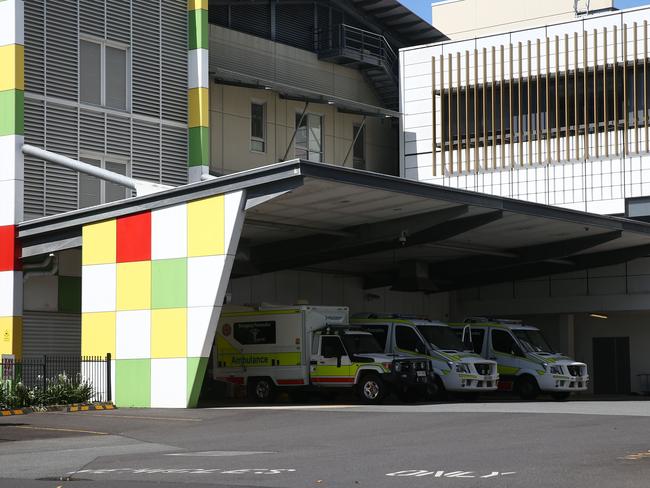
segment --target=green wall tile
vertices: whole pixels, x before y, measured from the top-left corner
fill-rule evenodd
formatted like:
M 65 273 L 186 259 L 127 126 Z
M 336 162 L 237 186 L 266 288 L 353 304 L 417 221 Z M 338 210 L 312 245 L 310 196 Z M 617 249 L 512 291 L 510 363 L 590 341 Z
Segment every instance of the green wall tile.
M 193 358 L 187 358 L 187 404 L 188 408 L 195 408 L 197 405 L 207 366 L 208 358 L 206 357 L 195 357 Z
M 58 283 L 58 309 L 60 312 L 71 313 L 81 313 L 81 277 L 77 277 L 59 276 Z
M 129 360 L 115 360 L 115 402 L 118 407 L 150 407 L 151 397 L 151 359 L 131 359 Z
M 0 136 L 11 135 L 20 135 L 24 134 L 24 92 L 19 90 L 6 90 L 0 92 Z
M 187 258 L 156 260 L 152 261 L 152 309 L 171 308 L 182 308 L 186 307 L 187 301 Z
M 209 128 L 205 127 L 195 127 L 189 129 L 189 166 L 201 166 L 203 165 L 208 166 L 210 162 L 209 148 L 210 148 L 209 140 L 210 134 Z
M 209 37 L 208 33 L 209 29 L 208 18 L 208 10 L 198 9 L 197 10 L 189 11 L 189 49 L 191 50 L 203 48 L 204 49 L 209 49 Z

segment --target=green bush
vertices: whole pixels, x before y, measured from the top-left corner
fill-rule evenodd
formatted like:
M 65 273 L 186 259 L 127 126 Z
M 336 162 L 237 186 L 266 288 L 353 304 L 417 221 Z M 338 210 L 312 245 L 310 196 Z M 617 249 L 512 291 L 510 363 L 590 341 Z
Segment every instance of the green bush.
M 80 375 L 71 378 L 63 373 L 54 378 L 46 379 L 45 388 L 33 387 L 29 388 L 19 381 L 11 380 L 0 380 L 0 409 L 13 408 L 81 403 L 89 401 L 93 395 L 93 389 L 91 384 L 82 379 Z

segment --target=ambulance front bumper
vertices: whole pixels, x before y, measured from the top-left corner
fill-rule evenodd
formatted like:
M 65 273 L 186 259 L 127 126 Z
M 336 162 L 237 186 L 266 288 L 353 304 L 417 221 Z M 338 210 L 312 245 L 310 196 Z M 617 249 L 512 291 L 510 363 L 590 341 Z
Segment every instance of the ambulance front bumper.
M 573 392 L 586 391 L 588 387 L 589 375 L 580 376 L 560 375 L 543 375 L 547 378 L 540 382 L 540 389 L 544 391 L 559 392 Z
M 446 390 L 453 392 L 472 392 L 479 391 L 488 392 L 497 390 L 499 374 L 491 375 L 457 374 L 453 372 L 443 376 L 442 380 Z

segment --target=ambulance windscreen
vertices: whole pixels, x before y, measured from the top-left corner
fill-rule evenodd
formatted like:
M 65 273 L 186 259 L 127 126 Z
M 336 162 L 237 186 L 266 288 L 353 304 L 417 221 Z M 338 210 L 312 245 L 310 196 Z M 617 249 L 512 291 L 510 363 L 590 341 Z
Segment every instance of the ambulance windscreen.
M 451 328 L 444 326 L 426 326 L 422 325 L 417 327 L 418 330 L 422 335 L 435 349 L 455 351 L 462 351 L 465 349 L 461 341 L 455 332 Z
M 513 329 L 512 332 L 518 340 L 525 352 L 534 353 L 553 353 L 553 350 L 540 331 L 536 330 L 517 329 Z
M 369 334 L 345 334 L 342 338 L 347 350 L 349 354 L 353 355 L 358 354 L 378 354 L 383 353 L 383 349 L 373 335 Z

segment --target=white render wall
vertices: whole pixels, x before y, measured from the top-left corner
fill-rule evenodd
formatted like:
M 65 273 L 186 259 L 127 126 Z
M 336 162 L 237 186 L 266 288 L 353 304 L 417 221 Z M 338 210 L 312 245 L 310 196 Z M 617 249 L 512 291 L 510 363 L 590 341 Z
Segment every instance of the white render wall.
M 449 167 L 450 157 L 447 151 L 445 172 L 441 171 L 441 153 L 437 152 L 437 172 L 434 176 L 432 146 L 432 56 L 436 57 L 437 89 L 440 89 L 440 55 L 444 56 L 444 88 L 448 87 L 448 55 L 452 54 L 452 87 L 456 87 L 456 55 L 460 52 L 461 86 L 467 85 L 465 54 L 469 53 L 469 85 L 474 85 L 474 49 L 478 50 L 478 84 L 483 84 L 483 48 L 487 49 L 487 83 L 492 81 L 491 49 L 496 46 L 496 80 L 500 78 L 500 45 L 504 46 L 504 79 L 509 79 L 509 48 L 513 45 L 513 79 L 518 77 L 519 42 L 522 43 L 522 76 L 528 76 L 527 43 L 531 41 L 531 72 L 534 77 L 537 69 L 536 49 L 540 39 L 540 73 L 546 73 L 546 45 L 549 38 L 549 63 L 551 72 L 556 71 L 555 44 L 559 40 L 559 72 L 565 72 L 565 33 L 569 42 L 569 70 L 574 66 L 574 33 L 578 32 L 578 69 L 583 68 L 583 32 L 587 33 L 587 66 L 603 65 L 604 30 L 607 29 L 608 63 L 613 63 L 613 27 L 618 26 L 617 58 L 620 66 L 623 61 L 623 26 L 627 26 L 627 60 L 634 59 L 633 26 L 636 21 L 638 32 L 637 58 L 643 58 L 644 21 L 650 21 L 650 7 L 588 17 L 577 21 L 457 42 L 448 42 L 400 50 L 401 77 L 401 110 L 403 114 L 400 147 L 402 177 L 409 179 L 603 214 L 624 213 L 624 198 L 650 195 L 650 155 L 644 152 L 646 142 L 644 129 L 628 131 L 629 155 L 605 157 L 605 137 L 600 133 L 599 158 L 575 159 L 576 143 L 582 155 L 585 136 L 569 138 L 569 154 L 566 153 L 566 138 L 560 138 L 560 157 L 557 159 L 556 140 L 552 138 L 549 164 L 546 142 L 542 141 L 542 154 L 538 154 L 536 140 L 532 144 L 532 153 L 529 158 L 527 142 L 523 142 L 523 152 L 516 143 L 512 160 L 509 145 L 505 145 L 505 159 L 501 160 L 501 146 L 497 146 L 497 159 L 493 161 L 491 147 L 486 161 L 483 156 L 483 150 L 479 147 L 478 172 L 473 149 L 470 149 L 469 170 L 467 171 L 464 150 L 462 172 Z M 437 141 L 441 143 L 440 102 L 437 98 Z M 607 143 L 611 155 L 615 153 L 614 135 L 610 131 Z M 597 37 L 598 52 L 593 51 L 594 29 Z M 595 135 L 590 134 L 590 147 L 596 146 Z M 624 135 L 619 130 L 619 146 Z M 637 137 L 640 151 L 635 154 Z M 454 154 L 454 166 L 459 158 Z

